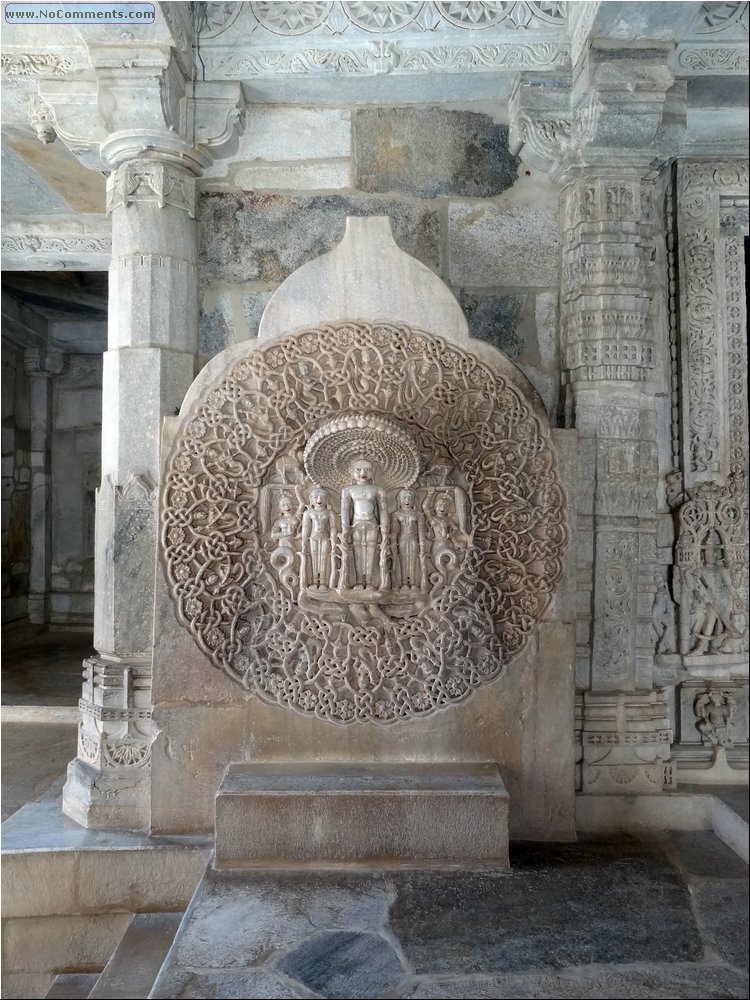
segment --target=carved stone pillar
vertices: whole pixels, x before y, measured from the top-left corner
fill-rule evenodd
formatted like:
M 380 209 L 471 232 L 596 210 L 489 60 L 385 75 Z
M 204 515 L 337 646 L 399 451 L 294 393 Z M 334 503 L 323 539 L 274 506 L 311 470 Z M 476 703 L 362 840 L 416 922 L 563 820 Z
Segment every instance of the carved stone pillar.
M 37 349 L 26 349 L 24 356 L 24 366 L 30 381 L 31 494 L 30 501 L 30 555 L 28 609 L 30 622 L 40 624 L 47 623 L 50 583 L 51 519 L 49 513 L 50 487 L 50 443 L 52 414 L 51 409 L 52 401 L 51 380 L 64 369 L 65 356 L 57 352 L 46 353 Z
M 581 792 L 659 792 L 671 781 L 668 760 L 671 734 L 664 694 L 655 689 L 653 619 L 657 543 L 660 440 L 669 417 L 660 401 L 668 386 L 667 314 L 655 294 L 666 272 L 658 164 L 666 161 L 662 148 L 679 116 L 666 100 L 673 81 L 667 49 L 600 51 L 593 45 L 583 52 L 573 88 L 522 81 L 513 98 L 511 136 L 531 163 L 550 165 L 561 187 L 562 230 L 561 343 L 568 423 L 578 431 L 577 561 L 578 565 L 577 686 L 580 692 Z
M 96 524 L 94 644 L 99 654 L 85 662 L 78 757 L 69 767 L 63 807 L 66 814 L 84 825 L 99 827 L 145 827 L 149 822 L 150 701 L 154 570 L 156 546 L 156 499 L 159 476 L 159 443 L 162 417 L 176 413 L 193 378 L 197 340 L 197 224 L 195 220 L 195 175 L 201 164 L 185 150 L 180 164 L 168 151 L 129 158 L 129 144 L 120 137 L 107 148 L 114 169 L 108 183 L 108 209 L 113 223 L 113 249 L 110 269 L 109 346 L 103 360 L 102 483 L 97 496 Z
M 664 759 L 668 757 L 670 738 L 666 707 L 653 689 L 653 646 L 652 617 L 657 520 L 657 393 L 662 386 L 652 304 L 654 289 L 654 233 L 650 209 L 654 180 L 642 167 L 598 166 L 568 171 L 563 190 L 564 241 L 562 291 L 562 355 L 567 378 L 568 412 L 579 433 L 579 487 L 578 508 L 580 617 L 577 651 L 578 685 L 584 690 L 582 791 L 660 791 L 664 786 Z
M 678 683 L 675 698 L 677 738 L 674 755 L 683 779 L 693 782 L 748 781 L 748 451 L 747 328 L 743 239 L 748 233 L 748 160 L 730 159 L 721 161 L 679 162 L 675 174 L 675 263 L 678 281 L 674 298 L 673 349 L 675 354 L 672 393 L 680 401 L 673 418 L 673 471 L 668 478 L 670 503 L 674 511 L 675 531 L 673 590 L 676 606 L 676 640 L 673 655 L 659 657 L 661 669 L 671 669 Z

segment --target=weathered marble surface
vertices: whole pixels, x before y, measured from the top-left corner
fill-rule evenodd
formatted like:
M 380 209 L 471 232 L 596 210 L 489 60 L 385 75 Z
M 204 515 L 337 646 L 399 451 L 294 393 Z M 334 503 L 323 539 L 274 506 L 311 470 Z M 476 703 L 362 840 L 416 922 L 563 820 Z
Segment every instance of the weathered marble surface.
M 491 864 L 501 869 L 507 866 L 508 837 L 508 796 L 497 764 L 363 764 L 333 763 L 247 764 L 231 764 L 216 795 L 216 867 L 260 867 L 325 865 L 426 866 L 450 864 Z

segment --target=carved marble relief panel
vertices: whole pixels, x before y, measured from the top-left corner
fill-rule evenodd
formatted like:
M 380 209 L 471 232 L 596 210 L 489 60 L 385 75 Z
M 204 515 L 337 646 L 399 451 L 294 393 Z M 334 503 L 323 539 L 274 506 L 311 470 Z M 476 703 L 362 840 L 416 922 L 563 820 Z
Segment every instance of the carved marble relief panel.
M 180 619 L 213 664 L 258 697 L 331 722 L 390 722 L 426 715 L 463 699 L 484 682 L 498 676 L 527 643 L 559 577 L 565 540 L 564 499 L 548 434 L 520 391 L 489 364 L 433 335 L 404 326 L 341 324 L 306 331 L 256 349 L 230 366 L 185 416 L 172 448 L 162 498 L 162 546 L 167 574 Z
M 739 237 L 722 231 L 722 208 L 729 206 L 735 215 L 737 201 L 747 202 L 748 162 L 729 161 L 721 163 L 684 163 L 679 165 L 677 187 L 681 330 L 681 353 L 682 455 L 685 487 L 689 488 L 701 482 L 714 481 L 724 484 L 730 472 L 746 472 L 747 425 L 746 354 L 744 292 L 744 270 Z
M 679 369 L 674 365 L 673 392 L 679 392 L 680 409 L 674 416 L 675 463 L 682 467 L 667 477 L 667 498 L 676 515 L 677 537 L 675 556 L 674 598 L 679 610 L 678 651 L 684 656 L 742 654 L 747 648 L 747 603 L 748 525 L 747 452 L 748 444 L 746 316 L 744 290 L 745 272 L 741 236 L 746 229 L 748 162 L 735 160 L 715 163 L 689 162 L 679 164 L 677 176 L 677 223 L 680 295 L 679 333 Z

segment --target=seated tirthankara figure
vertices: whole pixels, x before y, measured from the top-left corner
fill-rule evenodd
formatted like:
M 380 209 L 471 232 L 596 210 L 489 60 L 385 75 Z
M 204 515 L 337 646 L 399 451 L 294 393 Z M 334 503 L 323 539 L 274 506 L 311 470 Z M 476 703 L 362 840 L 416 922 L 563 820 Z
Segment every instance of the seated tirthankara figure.
M 389 585 L 388 564 L 389 518 L 385 491 L 373 483 L 373 463 L 363 456 L 352 463 L 352 484 L 343 488 L 341 495 L 341 539 L 342 557 L 339 589 L 387 589 Z M 375 556 L 379 549 L 378 574 L 375 570 Z

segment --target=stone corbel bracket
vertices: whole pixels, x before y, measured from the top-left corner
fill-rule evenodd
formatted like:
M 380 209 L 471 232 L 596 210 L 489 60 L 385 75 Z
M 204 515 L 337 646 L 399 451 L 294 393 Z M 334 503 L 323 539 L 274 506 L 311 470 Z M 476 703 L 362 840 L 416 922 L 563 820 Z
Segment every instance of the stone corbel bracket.
M 99 98 L 98 87 L 95 81 L 46 79 L 40 81 L 38 95 L 30 109 L 33 123 L 35 116 L 43 115 L 53 126 L 57 136 L 86 168 L 102 172 L 106 167 L 100 156 L 100 145 L 107 137 L 107 132 L 99 114 Z
M 560 80 L 532 80 L 519 76 L 511 94 L 509 141 L 511 151 L 529 165 L 541 170 L 551 172 L 554 177 L 566 166 L 575 161 L 594 137 L 601 108 L 596 95 L 592 95 L 574 110 L 571 105 L 571 91 L 569 82 Z
M 231 155 L 238 147 L 238 137 L 245 132 L 245 103 L 241 85 L 237 83 L 202 82 L 196 85 L 194 97 L 188 97 L 184 102 L 181 132 L 192 140 L 195 145 L 208 149 L 215 158 Z

